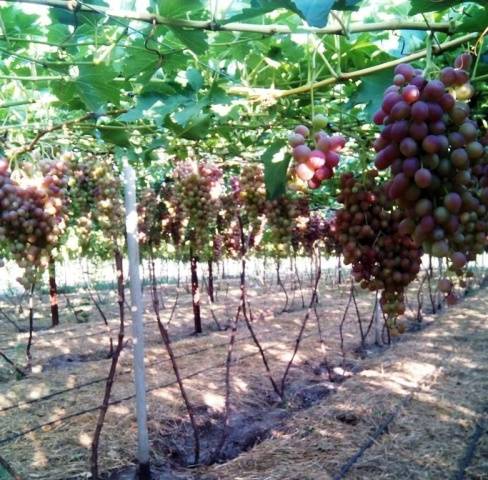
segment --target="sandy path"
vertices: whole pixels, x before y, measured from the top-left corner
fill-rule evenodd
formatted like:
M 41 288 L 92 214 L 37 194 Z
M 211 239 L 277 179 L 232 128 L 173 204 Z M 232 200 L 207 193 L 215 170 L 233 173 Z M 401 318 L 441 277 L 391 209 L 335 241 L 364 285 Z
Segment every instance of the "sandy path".
M 383 355 L 367 361 L 366 369 L 342 385 L 337 393 L 307 410 L 297 414 L 288 422 L 285 433 L 279 433 L 227 464 L 212 467 L 205 472 L 207 478 L 261 480 L 323 480 L 335 478 L 364 479 L 456 479 L 474 429 L 488 403 L 488 324 L 486 320 L 488 301 L 485 291 L 481 291 L 441 315 L 424 331 L 406 335 L 405 340 L 395 345 Z M 473 458 L 467 469 L 465 479 L 488 479 L 488 436 L 485 424 Z M 391 416 L 395 416 L 385 430 L 342 477 L 337 476 L 341 469 Z

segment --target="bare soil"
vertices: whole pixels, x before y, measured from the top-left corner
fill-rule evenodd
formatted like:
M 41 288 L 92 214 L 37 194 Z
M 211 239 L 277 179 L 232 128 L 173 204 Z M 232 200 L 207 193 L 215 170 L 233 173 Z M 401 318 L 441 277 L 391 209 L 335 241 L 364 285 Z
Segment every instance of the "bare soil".
M 430 327 L 394 338 L 392 346 L 377 348 L 369 340 L 365 349 L 358 349 L 360 337 L 356 315 L 352 307 L 344 323 L 342 349 L 339 330 L 348 298 L 349 285 L 335 286 L 328 279 L 320 284 L 318 315 L 324 342 L 319 341 L 316 317 L 311 316 L 287 384 L 285 404 L 275 396 L 267 378 L 258 352 L 243 321 L 239 324 L 232 368 L 231 410 L 229 436 L 214 465 L 188 469 L 193 460 L 193 439 L 188 420 L 167 355 L 160 338 L 147 290 L 145 294 L 145 329 L 149 424 L 154 478 L 163 479 L 306 479 L 330 478 L 398 401 L 417 388 L 424 372 L 432 374 L 462 342 L 469 358 L 480 345 L 472 337 L 475 333 L 486 340 L 488 333 L 474 312 L 487 307 L 481 294 L 431 319 L 425 318 Z M 74 312 L 62 305 L 62 326 L 35 334 L 33 351 L 34 367 L 28 377 L 20 381 L 12 379 L 0 385 L 0 452 L 20 474 L 28 478 L 45 479 L 89 478 L 88 470 L 91 438 L 110 362 L 108 332 L 86 295 L 70 295 L 71 310 L 85 308 L 87 323 L 76 323 Z M 179 292 L 176 313 L 168 327 L 184 382 L 196 411 L 202 446 L 202 463 L 209 462 L 222 433 L 225 361 L 229 332 L 217 330 L 205 294 L 203 300 L 204 335 L 194 336 L 190 297 L 182 287 Z M 285 295 L 276 285 L 250 285 L 249 294 L 255 318 L 254 328 L 268 356 L 273 376 L 279 380 L 293 350 L 295 339 L 304 315 L 299 292 L 293 289 L 291 275 L 287 283 L 289 296 L 294 298 L 289 311 L 282 313 Z M 101 469 L 112 480 L 135 478 L 133 465 L 136 440 L 130 346 L 130 341 L 122 354 L 110 407 L 101 440 Z M 214 312 L 220 324 L 226 326 L 235 313 L 239 299 L 239 290 L 235 280 L 220 281 Z M 0 348 L 21 362 L 26 335 L 6 329 L 0 333 Z M 359 468 L 358 478 L 401 478 L 389 460 L 383 466 Z M 372 293 L 358 293 L 358 303 L 365 330 L 370 320 L 374 299 Z M 102 306 L 110 322 L 111 335 L 115 338 L 117 328 L 115 294 L 106 294 Z M 162 312 L 163 320 L 168 321 L 177 290 L 167 286 L 163 290 L 167 308 Z M 38 301 L 37 317 L 41 326 L 48 322 L 48 308 L 44 297 Z M 411 293 L 411 318 L 416 315 L 415 289 Z M 310 283 L 303 279 L 305 302 L 310 298 Z M 486 356 L 480 358 L 478 375 L 486 371 Z M 477 389 L 486 389 L 486 383 L 468 377 Z M 460 365 L 456 356 L 450 355 L 449 362 L 454 361 L 452 376 Z M 476 456 L 469 469 L 487 460 Z M 363 465 L 375 446 L 356 465 Z M 416 322 L 403 319 L 407 329 Z M 462 395 L 469 391 L 458 389 L 457 394 Z M 406 478 L 448 478 L 413 476 Z M 14 316 L 15 310 L 4 306 Z M 487 391 L 477 391 L 477 398 Z M 414 412 L 422 420 L 422 412 Z

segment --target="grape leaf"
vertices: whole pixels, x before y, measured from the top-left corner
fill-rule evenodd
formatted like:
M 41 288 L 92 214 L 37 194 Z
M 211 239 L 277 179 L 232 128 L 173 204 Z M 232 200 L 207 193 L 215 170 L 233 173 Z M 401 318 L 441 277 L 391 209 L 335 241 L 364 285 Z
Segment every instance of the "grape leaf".
M 365 112 L 369 118 L 379 109 L 383 98 L 383 93 L 387 86 L 391 84 L 393 75 L 393 69 L 387 69 L 364 77 L 356 91 L 351 97 L 348 103 L 351 107 L 358 104 L 366 104 Z
M 447 9 L 457 5 L 469 3 L 462 0 L 411 0 L 411 8 L 408 15 L 414 15 L 420 13 L 439 11 Z M 477 0 L 477 3 L 484 4 L 486 3 L 486 0 Z
M 128 134 L 127 135 L 127 130 L 119 128 L 109 128 L 112 127 L 124 127 L 125 124 L 118 122 L 111 122 L 110 124 L 98 125 L 97 124 L 97 128 L 100 133 L 101 138 L 106 142 L 115 145 L 126 147 L 130 147 L 131 145 Z
M 7 36 L 11 36 L 31 34 L 39 34 L 40 30 L 37 23 L 38 19 L 38 16 L 26 13 L 18 8 L 11 6 L 0 8 L 0 13 L 3 23 L 2 29 Z
M 282 8 L 295 11 L 292 2 L 288 0 L 251 0 L 251 6 L 243 9 L 241 13 L 234 15 L 228 19 L 226 19 L 224 23 L 237 22 L 247 20 L 253 18 L 257 16 L 261 16 L 277 9 Z
M 75 81 L 76 90 L 81 99 L 89 110 L 94 111 L 98 110 L 109 102 L 118 104 L 120 95 L 119 85 L 114 82 L 115 72 L 110 68 L 104 65 L 79 65 L 79 75 Z
M 135 76 L 139 79 L 149 79 L 158 69 L 161 63 L 159 56 L 154 52 L 148 50 L 146 51 L 129 47 L 123 61 L 123 66 L 122 71 L 125 78 L 129 79 Z
M 65 41 L 71 34 L 70 29 L 66 25 L 60 24 L 52 24 L 48 26 L 47 38 L 49 42 L 56 43 L 61 43 Z
M 197 91 L 201 89 L 203 85 L 203 78 L 201 74 L 197 69 L 193 68 L 189 68 L 186 72 L 186 76 L 189 84 L 194 91 Z
M 331 9 L 344 10 L 356 10 L 358 4 L 363 0 L 266 0 L 251 0 L 251 7 L 243 9 L 241 13 L 234 15 L 225 21 L 225 23 L 242 21 L 266 14 L 277 9 L 282 8 L 289 10 L 297 14 L 302 18 L 306 20 L 309 25 L 317 27 L 324 27 L 327 23 L 327 18 Z
M 335 0 L 293 0 L 293 2 L 300 13 L 300 16 L 305 19 L 310 26 L 321 28 L 327 25 L 329 13 L 333 6 Z
M 286 191 L 287 175 L 288 166 L 290 161 L 290 156 L 286 154 L 287 144 L 282 138 L 272 143 L 265 151 L 260 158 L 264 164 L 264 177 L 267 195 L 268 199 L 273 200 L 283 195 Z
M 207 34 L 200 30 L 191 30 L 180 28 L 174 27 L 170 27 L 170 29 L 177 38 L 185 45 L 192 50 L 195 54 L 204 54 L 208 48 L 207 38 Z
M 361 0 L 336 0 L 332 8 L 334 10 L 344 10 L 348 11 L 349 10 L 355 11 L 359 9 L 359 4 L 363 1 Z
M 179 125 L 184 127 L 188 125 L 193 119 L 200 116 L 204 108 L 208 106 L 208 102 L 205 98 L 197 102 L 190 101 L 183 109 L 176 113 L 174 117 L 176 121 Z
M 227 94 L 222 88 L 218 86 L 217 82 L 214 82 L 210 88 L 207 94 L 208 99 L 210 104 L 217 104 L 224 105 L 230 103 L 230 98 Z
M 166 116 L 174 111 L 183 104 L 188 101 L 187 97 L 177 94 L 164 97 L 160 95 L 148 93 L 137 98 L 136 105 L 126 113 L 117 118 L 122 121 L 131 122 L 143 119 L 152 120 L 158 125 L 162 124 Z
M 83 23 L 87 23 L 93 25 L 99 22 L 103 22 L 106 24 L 111 24 L 116 23 L 111 19 L 106 19 L 104 14 L 98 13 L 97 7 L 107 7 L 109 6 L 107 2 L 103 0 L 86 0 L 82 3 L 86 4 L 88 10 L 74 12 L 66 9 L 51 9 L 49 14 L 54 24 L 59 23 L 66 25 L 71 25 L 77 27 Z M 94 9 L 90 10 L 90 5 Z
M 186 17 L 187 13 L 193 13 L 197 11 L 202 10 L 202 2 L 199 0 L 160 0 L 158 3 L 158 11 L 160 15 L 165 17 L 172 18 L 179 18 Z
M 488 24 L 488 7 L 483 8 L 473 5 L 462 17 L 462 21 L 456 30 L 460 32 L 480 32 L 484 30 Z
M 206 136 L 208 132 L 211 122 L 211 115 L 207 114 L 200 114 L 190 119 L 190 120 L 184 127 L 177 124 L 171 121 L 169 116 L 167 117 L 165 126 L 173 131 L 177 136 L 194 140 L 200 139 Z

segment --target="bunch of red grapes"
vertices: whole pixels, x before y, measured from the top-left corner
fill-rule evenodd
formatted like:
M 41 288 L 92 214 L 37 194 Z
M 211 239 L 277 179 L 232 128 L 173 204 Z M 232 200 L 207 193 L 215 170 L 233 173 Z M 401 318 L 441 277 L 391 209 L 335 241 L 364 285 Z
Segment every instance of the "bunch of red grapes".
M 221 258 L 223 254 L 224 244 L 222 235 L 220 233 L 216 233 L 213 238 L 212 245 L 212 260 L 217 261 Z
M 181 207 L 175 199 L 172 184 L 166 183 L 161 187 L 159 194 L 160 199 L 164 207 L 165 213 L 162 223 L 162 241 L 169 243 L 176 247 L 180 247 L 182 244 L 184 239 L 185 219 Z
M 26 286 L 32 282 L 36 271 L 47 266 L 49 254 L 57 245 L 61 236 L 65 231 L 68 199 L 67 194 L 67 187 L 68 183 L 66 175 L 67 168 L 63 159 L 43 162 L 40 166 L 40 175 L 31 177 L 24 176 L 17 180 L 12 177 L 8 163 L 5 159 L 0 159 L 0 242 L 5 243 L 16 261 L 21 268 L 27 269 L 23 281 Z
M 238 216 L 240 213 L 241 219 L 244 217 L 241 204 L 239 202 L 239 180 L 236 176 L 231 179 L 232 192 L 221 197 L 222 207 L 217 218 L 217 232 L 213 240 L 213 244 L 214 258 L 219 258 L 223 255 L 233 258 L 237 258 L 241 252 L 241 233 Z
M 338 152 L 345 146 L 346 140 L 342 135 L 337 135 L 329 136 L 322 130 L 317 131 L 313 136 L 315 144 L 313 150 L 306 144 L 307 140 L 310 135 L 310 130 L 304 125 L 298 125 L 288 137 L 289 144 L 293 149 L 292 154 L 296 163 L 295 168 L 295 172 L 297 177 L 306 182 L 311 189 L 315 189 L 319 188 L 322 182 L 331 178 L 334 174 L 334 169 L 339 164 L 340 156 Z
M 232 257 L 240 256 L 241 249 L 241 227 L 239 223 L 239 217 L 241 222 L 247 249 L 258 247 L 261 241 L 266 223 L 267 202 L 263 168 L 261 164 L 252 163 L 246 165 L 242 168 L 239 176 L 233 176 L 230 180 L 231 191 L 226 195 L 222 197 L 223 208 L 219 217 L 219 232 L 221 233 L 226 254 Z
M 198 162 L 190 160 L 186 160 L 178 163 L 174 171 L 174 204 L 180 208 L 185 219 L 191 245 L 198 251 L 202 251 L 210 245 L 210 240 L 213 235 L 218 213 L 221 207 L 222 181 L 222 170 L 215 164 L 208 162 Z
M 487 218 L 488 192 L 482 189 L 488 161 L 486 150 L 480 141 L 480 135 L 477 124 L 470 117 L 470 108 L 466 102 L 473 94 L 468 72 L 472 58 L 465 53 L 456 59 L 454 68 L 448 67 L 440 71 L 439 79 L 427 80 L 420 71 L 407 64 L 398 65 L 395 70 L 394 84 L 386 89 L 381 110 L 375 114 L 374 121 L 385 126 L 375 144 L 377 153 L 375 164 L 378 169 L 391 168 L 391 177 L 388 187 L 389 198 L 395 200 L 407 217 L 400 224 L 401 233 L 411 235 L 417 246 L 422 246 L 425 252 L 435 256 L 449 258 L 451 270 L 460 272 L 467 262 L 485 250 L 488 227 Z
M 165 205 L 157 193 L 151 188 L 146 188 L 140 192 L 137 206 L 138 218 L 138 226 L 139 242 L 141 247 L 158 248 L 161 244 L 163 237 L 161 233 L 163 229 L 163 221 L 166 215 L 166 210 Z
M 318 242 L 324 242 L 325 246 L 331 234 L 330 224 L 319 212 L 314 212 L 306 216 L 299 216 L 296 221 L 292 233 L 292 245 L 295 252 L 302 250 L 307 254 L 311 254 Z
M 382 292 L 381 301 L 385 313 L 391 319 L 405 312 L 404 290 L 413 281 L 420 270 L 421 258 L 421 250 L 414 243 L 410 236 L 398 232 L 398 226 L 403 217 L 401 210 L 393 208 L 392 203 L 383 187 L 376 182 L 378 171 L 367 171 L 361 178 L 355 178 L 351 172 L 343 174 L 340 181 L 340 192 L 337 200 L 344 205 L 336 214 L 335 225 L 335 233 L 346 263 L 352 265 L 352 275 L 362 288 Z
M 454 283 L 450 279 L 446 278 L 441 278 L 438 283 L 438 289 L 440 292 L 445 294 L 445 300 L 448 305 L 453 305 L 457 303 L 458 298 L 455 292 Z

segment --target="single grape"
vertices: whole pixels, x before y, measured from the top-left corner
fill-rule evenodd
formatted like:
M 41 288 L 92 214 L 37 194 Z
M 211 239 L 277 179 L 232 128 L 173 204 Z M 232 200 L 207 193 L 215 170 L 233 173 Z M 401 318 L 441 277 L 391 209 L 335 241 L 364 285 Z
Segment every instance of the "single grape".
M 414 178 L 415 180 L 416 185 L 420 188 L 426 188 L 430 186 L 432 179 L 432 175 L 430 171 L 428 169 L 424 168 L 420 168 L 415 174 Z
M 415 85 L 409 85 L 405 86 L 402 91 L 402 96 L 405 102 L 409 104 L 411 104 L 419 100 L 420 96 L 420 92 L 419 88 Z
M 454 214 L 457 214 L 460 210 L 462 205 L 462 201 L 461 197 L 458 193 L 454 192 L 449 192 L 444 198 L 444 205 L 448 211 Z
M 309 136 L 310 132 L 308 128 L 304 125 L 298 125 L 294 130 L 294 132 L 301 135 L 305 138 L 306 138 Z
M 417 122 L 421 122 L 427 120 L 429 116 L 429 107 L 427 103 L 423 101 L 417 101 L 412 105 L 411 110 L 411 117 L 413 121 Z

